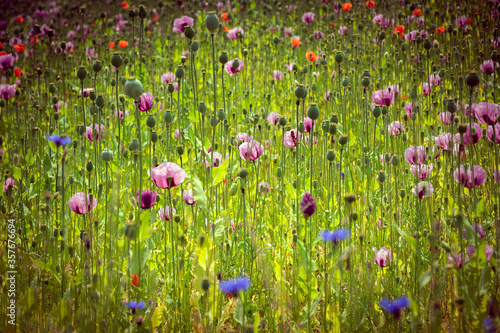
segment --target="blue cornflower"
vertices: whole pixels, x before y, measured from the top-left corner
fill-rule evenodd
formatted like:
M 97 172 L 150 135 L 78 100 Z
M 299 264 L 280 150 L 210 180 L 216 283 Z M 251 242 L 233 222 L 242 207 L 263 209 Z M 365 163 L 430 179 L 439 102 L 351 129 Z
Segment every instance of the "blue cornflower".
M 135 311 L 139 309 L 143 309 L 145 307 L 145 303 L 143 301 L 139 302 L 135 301 L 131 301 L 127 302 L 123 302 L 123 304 L 129 308 L 131 311 L 132 309 L 132 313 L 135 314 Z
M 341 241 L 349 238 L 350 236 L 350 230 L 348 229 L 338 229 L 333 231 L 327 230 L 322 231 L 319 236 L 323 241 L 328 242 L 332 242 L 336 245 Z
M 219 282 L 219 288 L 224 292 L 235 295 L 236 296 L 238 292 L 242 291 L 246 291 L 250 286 L 251 284 L 251 280 L 246 276 L 241 276 L 234 279 L 228 280 L 226 280 Z
M 72 142 L 71 138 L 67 137 L 62 137 L 56 134 L 54 134 L 51 136 L 47 135 L 46 138 L 49 141 L 55 143 L 56 147 L 63 146 L 65 146 L 71 143 Z
M 387 312 L 391 314 L 397 319 L 399 319 L 401 315 L 401 311 L 410 306 L 410 301 L 408 297 L 406 295 L 392 301 L 388 299 L 384 298 L 380 300 L 380 306 Z
M 483 324 L 483 331 L 486 333 L 493 333 L 497 330 L 496 329 L 494 322 L 491 318 L 488 317 L 484 319 Z

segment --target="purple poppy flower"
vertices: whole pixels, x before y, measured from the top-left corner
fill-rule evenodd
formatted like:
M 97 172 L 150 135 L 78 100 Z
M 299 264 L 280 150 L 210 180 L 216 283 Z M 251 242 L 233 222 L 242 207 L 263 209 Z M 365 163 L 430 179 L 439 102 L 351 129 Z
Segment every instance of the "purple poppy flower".
M 344 36 L 344 35 L 348 28 L 346 28 L 348 27 L 343 25 L 339 27 L 338 32 L 340 35 Z
M 421 16 L 417 18 L 416 22 L 418 26 L 423 26 L 425 23 L 425 18 Z
M 238 147 L 242 142 L 252 142 L 254 137 L 246 133 L 238 133 L 235 137 L 235 142 Z
M 55 105 L 54 103 L 54 108 L 56 113 L 60 113 L 62 105 L 63 106 L 66 108 L 68 107 L 67 103 L 66 103 L 63 101 L 58 101 Z
M 90 194 L 85 195 L 85 193 L 81 192 L 77 192 L 79 193 L 75 193 L 69 200 L 68 203 L 72 211 L 77 214 L 86 214 L 94 209 L 97 205 L 97 200 L 96 198 L 92 196 L 92 201 Z
M 405 105 L 404 108 L 406 113 L 407 113 L 411 118 L 412 114 L 417 113 L 419 106 L 417 102 L 406 103 L 405 101 Z
M 4 71 L 8 69 L 13 67 L 15 61 L 15 57 L 11 54 L 0 55 L 0 69 L 4 70 Z
M 264 147 L 257 141 L 253 140 L 255 141 L 250 142 L 246 142 L 242 143 L 239 147 L 240 157 L 246 161 L 246 160 L 251 161 L 253 161 L 257 159 L 262 155 L 264 151 Z
M 244 66 L 244 62 L 243 61 L 236 58 L 236 59 L 232 60 L 228 61 L 224 66 L 225 71 L 229 74 L 234 74 L 239 72 L 242 70 Z M 236 68 L 233 67 L 233 62 L 236 60 L 237 60 L 238 64 L 238 67 Z
M 332 100 L 331 95 L 331 91 L 327 91 L 323 94 L 325 95 L 323 96 L 325 101 L 330 102 Z
M 272 125 L 277 125 L 279 120 L 279 119 L 282 115 L 276 112 L 270 112 L 267 116 L 267 121 Z
M 482 130 L 479 124 L 472 122 L 473 128 L 472 134 L 471 136 L 470 125 L 468 122 L 466 133 L 462 134 L 463 138 L 463 142 L 461 142 L 461 135 L 458 133 L 455 135 L 454 140 L 456 143 L 468 145 L 475 144 L 480 141 L 480 140 L 482 136 Z
M 102 137 L 102 133 L 104 130 L 104 125 L 102 124 L 99 126 L 98 124 L 94 124 L 89 126 L 86 128 L 86 138 L 90 141 L 97 141 Z
M 285 37 L 290 37 L 290 35 L 292 31 L 292 29 L 290 28 L 286 28 L 283 30 L 284 36 Z
M 471 228 L 479 234 L 481 240 L 482 239 L 483 239 L 485 235 L 483 226 L 480 224 L 474 224 L 470 226 L 472 227 Z M 463 232 L 465 238 L 466 235 L 466 230 L 464 227 Z
M 464 255 L 462 253 L 458 254 L 450 253 L 448 256 L 448 264 L 449 264 L 453 263 L 459 270 L 460 268 L 461 270 L 463 261 L 465 261 Z
M 475 116 L 480 123 L 487 125 L 495 125 L 497 122 L 497 118 L 500 114 L 500 105 L 494 103 L 486 102 L 481 102 L 473 105 L 475 112 Z
M 303 119 L 304 127 L 304 133 L 308 133 L 312 130 L 314 130 L 313 126 L 313 122 L 311 118 L 307 117 Z
M 237 27 L 232 29 L 227 32 L 227 37 L 232 40 L 235 40 L 239 38 L 239 37 L 244 35 L 244 30 L 239 26 Z
M 287 147 L 291 148 L 295 147 L 300 143 L 301 133 L 296 130 L 298 129 L 292 129 L 292 130 L 285 132 L 284 139 L 284 145 Z
M 176 78 L 174 73 L 172 72 L 162 73 L 160 80 L 165 84 L 174 83 Z
M 172 215 L 174 216 L 176 215 L 176 211 L 175 208 L 168 206 L 165 208 L 161 207 L 160 209 L 159 207 L 159 214 L 160 220 L 164 221 L 168 221 L 171 220 L 171 216 L 170 212 L 171 208 L 173 213 Z M 166 215 L 165 213 L 166 211 Z
M 454 171 L 454 178 L 456 182 L 467 188 L 479 187 L 485 182 L 487 178 L 485 169 L 478 165 L 472 166 L 472 169 L 470 166 L 466 169 L 464 165 L 459 165 L 461 166 Z M 474 171 L 474 176 L 473 178 L 472 171 Z
M 205 164 L 208 169 L 209 167 L 210 169 L 212 163 L 213 166 L 213 167 L 217 167 L 221 165 L 223 163 L 223 159 L 222 154 L 219 153 L 214 151 L 213 154 L 213 163 L 210 162 L 212 154 L 211 153 L 206 156 L 205 159 Z
M 465 28 L 468 22 L 467 17 L 468 16 L 463 15 L 458 17 L 457 17 L 454 22 L 455 22 L 455 25 L 463 29 L 464 28 Z
M 270 191 L 270 185 L 266 182 L 261 182 L 260 184 L 259 182 L 258 189 L 260 193 L 269 193 Z
M 152 106 L 153 106 L 154 98 L 151 92 L 147 92 L 149 93 L 143 93 L 140 98 L 140 101 L 138 107 L 141 112 L 143 112 L 151 110 Z
M 123 119 L 124 116 L 127 117 L 129 116 L 129 113 L 126 109 L 124 114 L 124 112 L 120 110 L 118 114 L 118 110 L 116 110 L 115 113 L 114 112 L 116 118 Z
M 432 186 L 429 182 L 425 181 L 423 181 L 419 183 L 412 189 L 412 194 L 420 199 L 431 196 L 434 190 Z
M 184 16 L 180 18 L 177 18 L 174 20 L 173 27 L 172 31 L 176 33 L 183 33 L 185 29 L 185 26 L 193 26 L 194 24 L 194 19 L 188 16 Z
M 194 196 L 193 191 L 192 189 L 188 189 L 183 191 L 183 198 L 186 204 L 189 205 L 193 205 L 197 202 L 194 200 Z
M 177 186 L 184 182 L 186 176 L 186 172 L 177 164 L 172 162 L 164 162 L 156 167 L 148 170 L 148 174 L 151 178 L 154 184 L 158 187 L 163 189 L 170 188 Z
M 391 89 L 390 93 L 389 90 L 379 90 L 373 92 L 371 97 L 374 104 L 381 106 L 385 106 L 389 107 L 394 101 L 394 93 Z
M 434 139 L 436 145 L 439 149 L 448 150 L 450 149 L 450 145 L 452 140 L 452 136 L 451 133 L 444 133 L 440 134 L 436 137 Z
M 306 192 L 303 196 L 300 205 L 300 209 L 305 219 L 307 219 L 315 213 L 317 207 L 316 202 L 314 198 L 310 193 Z
M 293 72 L 293 67 L 295 64 L 295 62 L 293 62 L 291 63 L 286 65 L 286 66 L 289 71 L 289 72 Z
M 494 73 L 496 67 L 497 69 L 500 65 L 492 60 L 485 60 L 480 66 L 481 71 L 486 74 L 490 75 Z
M 497 39 L 490 39 L 490 41 L 495 47 L 496 48 L 500 48 L 500 37 L 495 38 Z
M 430 74 L 429 77 L 429 82 L 431 87 L 433 87 L 440 86 L 441 80 L 440 76 L 437 74 Z
M 236 296 L 238 292 L 243 292 L 247 290 L 251 285 L 251 280 L 246 276 L 241 276 L 234 279 L 228 280 L 224 280 L 219 282 L 219 287 L 223 292 L 228 293 L 234 296 Z
M 442 112 L 438 114 L 440 121 L 445 125 L 450 125 L 454 117 L 452 113 L 448 112 Z
M 318 40 L 322 39 L 324 37 L 324 33 L 320 31 L 314 31 L 313 34 L 314 37 Z
M 428 165 L 424 164 L 420 164 L 422 165 L 412 165 L 410 168 L 411 173 L 416 177 L 423 180 L 430 176 L 431 173 L 433 169 L 433 164 Z
M 184 140 L 184 136 L 188 133 L 188 130 L 187 129 L 183 129 L 184 135 L 181 135 L 180 134 L 179 128 L 176 128 L 174 132 L 174 138 L 177 139 L 178 139 L 180 135 L 180 138 L 182 140 Z
M 421 82 L 422 91 L 422 95 L 426 96 L 429 95 L 432 89 L 432 88 L 427 82 L 423 82 L 422 84 Z
M 379 303 L 381 308 L 385 311 L 393 315 L 395 319 L 399 319 L 401 317 L 401 313 L 404 309 L 408 308 L 410 304 L 410 300 L 407 296 L 403 296 L 401 297 L 396 299 L 392 301 L 388 299 L 385 298 L 381 299 Z
M 15 96 L 16 90 L 16 86 L 15 84 L 11 85 L 7 84 L 0 84 L 0 97 L 7 100 Z
M 496 125 L 487 127 L 487 137 L 491 143 L 500 143 L 500 124 L 496 124 Z
M 83 97 L 89 97 L 90 93 L 91 92 L 95 90 L 92 88 L 84 88 L 83 91 Z M 82 92 L 81 89 L 77 97 L 80 98 L 82 96 Z
M 303 14 L 302 18 L 302 22 L 307 23 L 305 24 L 310 24 L 310 23 L 314 22 L 315 18 L 315 14 L 311 12 L 307 12 Z
M 372 247 L 373 252 L 374 250 L 375 255 L 374 259 L 377 265 L 383 268 L 388 266 L 388 259 L 390 264 L 391 261 L 392 263 L 392 252 L 385 247 L 381 247 L 377 252 L 377 247 Z
M 16 184 L 16 183 L 15 179 L 8 177 L 5 182 L 3 187 L 3 191 L 4 193 L 8 191 L 8 190 L 13 188 Z
M 100 56 L 99 55 L 97 51 L 94 47 L 87 47 L 85 51 L 85 54 L 89 62 L 90 62 L 94 59 L 96 59 Z
M 51 136 L 47 135 L 46 138 L 48 141 L 53 142 L 56 146 L 57 148 L 61 146 L 65 146 L 71 143 L 72 142 L 71 138 L 67 137 L 62 137 L 56 134 L 54 134 Z
M 280 81 L 284 78 L 284 74 L 283 72 L 278 70 L 274 70 L 273 73 L 273 79 L 276 81 Z
M 140 201 L 141 199 L 141 209 L 150 209 L 156 202 L 157 196 L 157 192 L 155 191 L 143 190 L 141 196 Z M 139 201 L 139 195 L 140 191 L 138 189 L 136 199 L 138 203 Z
M 418 164 L 422 164 L 427 158 L 427 155 L 426 150 L 424 146 L 413 146 L 406 149 L 404 154 L 405 158 L 406 161 L 412 165 Z
M 340 242 L 344 240 L 349 239 L 350 235 L 350 230 L 348 229 L 338 229 L 333 231 L 327 230 L 322 231 L 319 235 L 321 239 L 325 242 L 333 242 L 333 243 L 336 247 Z

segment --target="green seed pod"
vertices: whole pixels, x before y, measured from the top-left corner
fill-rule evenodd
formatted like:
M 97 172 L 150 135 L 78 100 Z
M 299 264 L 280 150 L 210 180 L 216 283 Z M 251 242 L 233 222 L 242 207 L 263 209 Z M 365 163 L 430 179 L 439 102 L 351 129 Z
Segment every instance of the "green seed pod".
M 338 124 L 339 120 L 338 115 L 339 114 L 333 113 L 330 118 L 330 120 L 331 124 L 332 122 L 336 124 Z
M 199 44 L 198 41 L 192 41 L 190 45 L 190 48 L 192 52 L 196 52 L 199 48 Z
M 202 101 L 200 101 L 198 106 L 198 110 L 201 114 L 205 114 L 207 110 L 207 108 L 206 104 Z
M 392 161 L 392 165 L 394 166 L 398 166 L 399 164 L 399 158 L 397 156 L 393 156 Z
M 212 116 L 210 120 L 210 124 L 213 128 L 214 127 L 218 124 L 218 119 L 214 116 Z
M 335 54 L 334 59 L 335 57 L 335 62 L 339 64 L 343 61 L 344 57 L 342 53 L 339 52 Z
M 173 115 L 171 111 L 170 110 L 166 110 L 168 111 L 165 111 L 164 117 L 164 121 L 165 121 L 167 125 L 173 122 Z
M 131 143 L 130 143 L 128 148 L 130 151 L 134 151 L 138 149 L 139 149 L 139 141 L 137 139 L 133 139 Z
M 229 191 L 230 196 L 234 196 L 237 193 L 238 187 L 237 183 L 232 183 L 232 184 Z
M 350 204 L 354 202 L 355 202 L 356 198 L 355 194 L 351 193 L 349 193 L 345 195 L 344 198 L 345 201 Z
M 156 143 L 158 140 L 158 133 L 156 131 L 152 131 L 150 137 L 151 141 L 154 143 Z
M 301 85 L 297 85 L 295 89 L 295 96 L 300 99 L 302 99 L 306 97 L 307 95 L 307 91 L 305 87 Z
M 217 29 L 219 28 L 219 20 L 217 14 L 214 12 L 208 12 L 208 13 L 205 19 L 205 25 L 208 30 L 212 33 Z
M 81 66 L 77 71 L 77 76 L 81 82 L 82 81 L 87 77 L 87 72 L 85 68 L 86 67 Z
M 236 58 L 234 61 L 233 59 L 232 68 L 235 70 L 237 70 L 239 66 L 239 62 Z
M 452 98 L 448 99 L 446 105 L 447 111 L 453 114 L 454 113 L 457 111 L 457 107 L 456 103 Z
M 277 45 L 278 43 L 279 45 L 280 39 L 280 38 L 276 36 L 276 37 L 273 38 L 273 43 Z
M 279 125 L 282 126 L 286 126 L 287 122 L 286 117 L 282 116 L 279 119 Z
M 432 42 L 428 39 L 425 39 L 423 44 L 424 48 L 428 51 L 432 46 Z
M 95 101 L 97 97 L 97 95 L 95 91 L 90 91 L 89 94 L 89 98 L 93 101 Z
M 104 98 L 102 93 L 98 93 L 100 94 L 97 94 L 97 97 L 95 103 L 96 101 L 96 105 L 100 108 L 103 108 L 104 106 Z
M 93 164 L 91 160 L 89 160 L 88 162 L 87 160 L 86 169 L 89 173 L 92 172 L 93 168 Z
M 50 83 L 48 87 L 49 88 L 49 92 L 52 94 L 54 94 L 56 92 L 56 88 L 54 84 L 52 83 Z
M 240 169 L 239 173 L 239 177 L 242 177 L 240 178 L 245 179 L 248 175 L 248 169 L 244 168 Z
M 219 109 L 217 115 L 217 119 L 218 117 L 219 121 L 223 121 L 227 118 L 226 117 L 225 113 L 223 109 Z
M 303 134 L 305 131 L 305 126 L 303 121 L 300 121 L 299 126 L 298 124 L 298 128 L 299 132 Z
M 134 239 L 135 235 L 136 229 L 134 225 L 126 225 L 125 230 L 125 236 L 130 239 Z
M 222 51 L 218 58 L 219 62 L 223 65 L 224 65 L 229 61 L 228 56 L 226 51 Z
M 477 86 L 480 82 L 480 79 L 476 71 L 471 71 L 465 75 L 465 82 L 469 87 L 473 87 Z
M 333 150 L 329 149 L 327 152 L 326 157 L 329 162 L 332 162 L 335 158 L 335 154 Z
M 282 177 L 282 169 L 279 167 L 277 170 L 277 177 L 280 178 Z
M 378 178 L 379 182 L 383 183 L 384 181 L 385 183 L 386 178 L 386 174 L 382 171 L 381 170 L 378 174 Z
M 376 118 L 378 118 L 381 114 L 381 107 L 377 105 L 376 105 L 372 111 L 373 116 Z
M 204 278 L 201 283 L 201 287 L 206 293 L 209 290 L 210 286 L 210 282 L 208 278 Z
M 147 17 L 147 11 L 144 5 L 140 4 L 142 5 L 139 5 L 139 12 L 138 14 L 141 19 L 143 19 Z
M 342 145 L 343 145 L 347 144 L 348 140 L 348 135 L 346 134 L 342 134 L 339 139 L 339 143 Z
M 149 128 L 153 128 L 156 124 L 156 119 L 154 115 L 153 114 L 149 114 L 147 118 L 146 123 Z
M 307 114 L 310 119 L 315 120 L 319 118 L 319 115 L 320 111 L 316 103 L 311 103 L 309 107 L 308 106 Z
M 184 72 L 184 67 L 180 65 L 178 65 L 176 69 L 175 74 L 176 78 L 180 80 L 181 79 L 184 77 L 185 71 Z
M 465 123 L 460 123 L 458 126 L 458 132 L 462 134 L 466 133 L 467 129 L 467 124 Z
M 101 153 L 101 159 L 106 162 L 109 162 L 113 160 L 113 152 L 110 150 L 103 150 Z
M 368 87 L 370 84 L 370 77 L 366 76 L 365 75 L 362 79 L 362 84 L 364 87 Z
M 332 122 L 330 122 L 329 127 L 329 132 L 331 135 L 335 135 L 337 132 L 337 124 Z
M 126 85 L 125 84 L 127 81 L 128 80 L 124 77 L 122 77 L 120 78 L 120 82 L 122 85 Z
M 126 82 L 124 86 L 124 91 L 127 96 L 133 99 L 139 99 L 143 92 L 143 87 L 141 82 L 134 77 L 130 77 Z
M 191 25 L 188 25 L 184 27 L 184 34 L 190 41 L 195 35 L 195 31 Z
M 96 74 L 101 71 L 102 67 L 102 62 L 97 60 L 93 64 L 93 70 L 95 74 L 96 72 Z
M 349 80 L 346 76 L 342 81 L 342 83 L 341 83 L 343 87 L 347 87 L 349 84 Z

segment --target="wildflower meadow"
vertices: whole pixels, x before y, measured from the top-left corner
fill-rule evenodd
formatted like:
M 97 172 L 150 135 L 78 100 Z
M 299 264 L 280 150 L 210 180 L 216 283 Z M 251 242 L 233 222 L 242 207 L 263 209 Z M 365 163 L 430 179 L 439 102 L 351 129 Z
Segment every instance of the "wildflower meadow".
M 500 171 L 499 166 L 500 122 L 500 1 L 402 0 L 336 2 L 331 0 L 291 0 L 35 1 L 4 0 L 0 5 L 0 165 L 2 191 L 0 195 L 0 332 L 497 332 L 500 328 Z

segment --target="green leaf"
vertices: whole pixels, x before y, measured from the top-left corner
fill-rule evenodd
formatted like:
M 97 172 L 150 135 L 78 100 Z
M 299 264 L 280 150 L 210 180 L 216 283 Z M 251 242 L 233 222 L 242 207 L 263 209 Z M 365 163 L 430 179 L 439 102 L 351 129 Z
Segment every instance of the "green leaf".
M 222 182 L 224 178 L 228 171 L 229 162 L 229 158 L 224 160 L 223 164 L 218 167 L 214 168 L 212 168 L 213 181 L 211 185 L 216 186 L 221 182 Z
M 159 327 L 163 319 L 162 311 L 161 311 L 160 307 L 156 307 L 153 313 L 151 320 L 153 328 Z
M 473 217 L 477 218 L 481 216 L 483 212 L 484 208 L 483 206 L 484 204 L 485 199 L 483 198 L 481 198 L 477 203 L 475 209 L 473 216 Z
M 288 180 L 288 179 L 285 178 L 286 188 L 287 194 L 292 200 L 296 200 L 297 196 L 296 195 L 296 190 Z
M 139 227 L 139 241 L 141 242 L 150 237 L 151 235 L 150 229 L 151 217 L 152 211 L 154 215 L 154 209 L 152 208 L 153 209 L 143 211 L 141 215 L 141 224 Z
M 302 322 L 306 322 L 313 316 L 317 309 L 322 296 L 322 292 L 320 291 L 308 309 L 308 307 L 307 302 L 301 310 L 300 319 Z
M 418 285 L 420 290 L 422 290 L 430 281 L 432 277 L 432 270 L 429 271 L 423 274 L 419 277 Z
M 201 183 L 199 179 L 195 176 L 193 176 L 192 181 L 191 179 L 193 186 L 193 198 L 198 206 L 199 207 L 206 211 L 208 211 L 207 202 L 207 198 L 203 190 L 202 184 Z
M 413 249 L 416 249 L 417 247 L 417 241 L 413 237 L 409 235 L 398 227 L 399 226 L 395 226 L 395 227 L 400 234 L 402 236 L 403 236 Z
M 243 325 L 243 316 L 245 315 L 243 309 L 243 303 L 241 299 L 242 298 L 238 298 L 234 316 L 234 320 L 241 325 Z M 245 323 L 248 323 L 248 320 L 245 320 Z
M 12 165 L 12 174 L 14 179 L 20 180 L 22 177 L 21 169 L 18 167 L 14 165 Z

